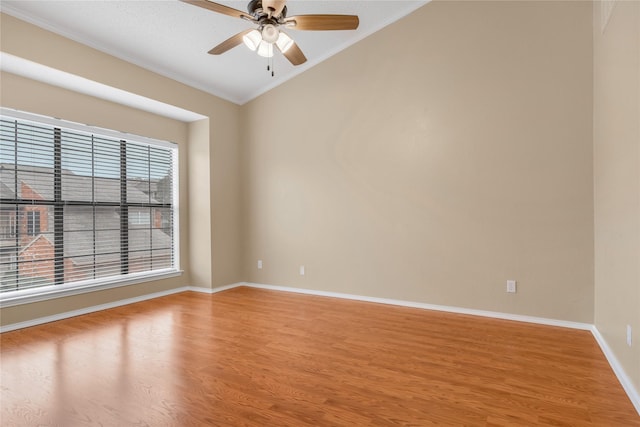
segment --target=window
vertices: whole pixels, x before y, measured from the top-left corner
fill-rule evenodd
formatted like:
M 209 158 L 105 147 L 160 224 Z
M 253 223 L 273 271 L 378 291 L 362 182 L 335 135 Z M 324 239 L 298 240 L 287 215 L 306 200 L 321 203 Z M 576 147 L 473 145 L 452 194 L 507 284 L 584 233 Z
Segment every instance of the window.
M 147 212 L 141 211 L 136 211 L 138 212 L 133 212 L 129 214 L 130 224 L 133 225 L 146 225 L 150 224 L 150 212 L 146 211 Z
M 0 205 L 0 240 L 4 240 L 9 239 L 15 236 L 16 230 L 16 225 L 15 212 L 12 210 L 6 210 Z
M 27 225 L 27 229 L 26 234 L 30 236 L 34 236 L 40 234 L 40 211 L 26 211 Z
M 28 290 L 29 295 L 105 285 L 120 285 L 178 272 L 177 240 L 177 148 L 175 144 L 121 134 L 115 132 L 3 109 L 0 118 L 0 246 L 4 255 L 0 258 L 0 300 Z

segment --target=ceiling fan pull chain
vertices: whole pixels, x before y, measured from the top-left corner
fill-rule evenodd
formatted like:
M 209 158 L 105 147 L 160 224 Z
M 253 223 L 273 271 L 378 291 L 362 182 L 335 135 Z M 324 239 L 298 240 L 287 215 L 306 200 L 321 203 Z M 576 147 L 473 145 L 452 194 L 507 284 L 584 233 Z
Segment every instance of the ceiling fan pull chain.
M 275 73 L 274 75 L 273 59 L 272 57 L 268 57 L 267 60 L 268 62 L 267 67 L 267 71 L 271 71 L 271 76 L 274 77 Z

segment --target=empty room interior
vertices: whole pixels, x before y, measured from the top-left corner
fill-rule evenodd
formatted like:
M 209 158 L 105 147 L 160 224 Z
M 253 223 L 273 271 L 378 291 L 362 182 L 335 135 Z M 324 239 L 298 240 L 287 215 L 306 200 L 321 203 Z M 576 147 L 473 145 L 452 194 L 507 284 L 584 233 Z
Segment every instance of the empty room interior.
M 0 28 L 1 81 L 0 206 L 0 424 L 8 426 L 332 426 L 345 425 L 640 426 L 640 1 L 573 1 L 263 1 L 27 2 L 2 0 Z

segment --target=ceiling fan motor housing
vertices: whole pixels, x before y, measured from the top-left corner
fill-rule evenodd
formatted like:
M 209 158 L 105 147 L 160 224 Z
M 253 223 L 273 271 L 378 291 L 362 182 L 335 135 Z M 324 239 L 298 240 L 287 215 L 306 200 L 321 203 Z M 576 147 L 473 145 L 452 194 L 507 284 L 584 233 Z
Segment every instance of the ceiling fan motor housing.
M 262 0 L 251 0 L 248 4 L 247 9 L 249 13 L 257 20 L 262 20 L 260 19 L 269 15 L 268 10 L 264 9 Z M 285 18 L 287 13 L 287 9 L 286 5 L 282 7 L 281 13 L 277 15 L 277 18 Z

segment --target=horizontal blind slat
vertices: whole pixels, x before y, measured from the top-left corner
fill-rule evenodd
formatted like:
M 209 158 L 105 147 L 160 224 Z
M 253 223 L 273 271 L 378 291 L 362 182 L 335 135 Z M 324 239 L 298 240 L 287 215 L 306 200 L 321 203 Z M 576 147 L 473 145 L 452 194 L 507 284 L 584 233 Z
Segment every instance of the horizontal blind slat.
M 173 220 L 173 191 L 174 155 L 171 148 L 121 140 L 90 133 L 75 132 L 29 121 L 8 119 L 3 116 L 0 120 L 0 184 L 2 203 L 0 207 L 0 243 L 2 250 L 0 260 L 0 292 L 49 286 L 56 283 L 56 269 L 63 268 L 64 283 L 82 281 L 175 267 Z M 121 182 L 121 176 L 126 176 L 126 182 Z M 121 222 L 123 212 L 128 216 Z M 153 207 L 161 203 L 163 208 Z

